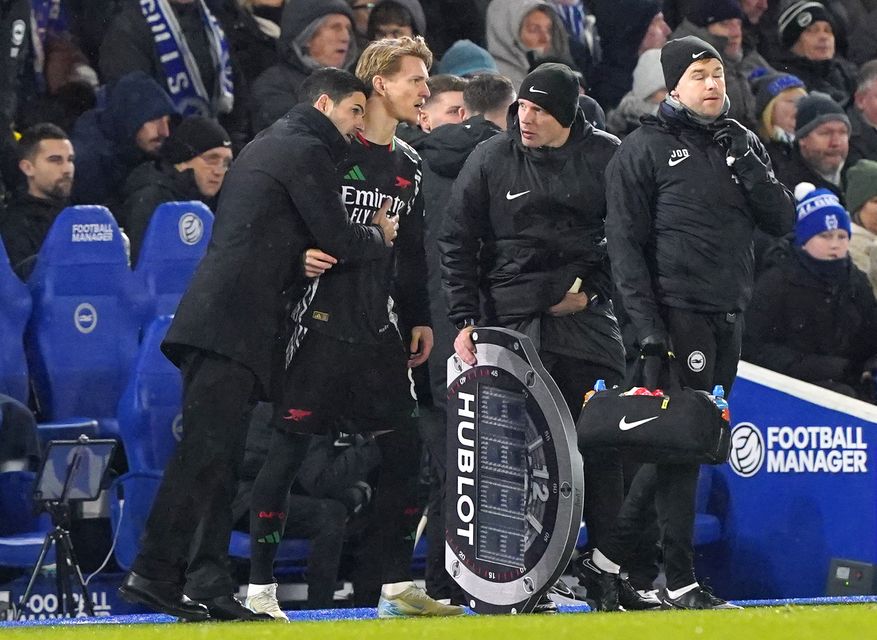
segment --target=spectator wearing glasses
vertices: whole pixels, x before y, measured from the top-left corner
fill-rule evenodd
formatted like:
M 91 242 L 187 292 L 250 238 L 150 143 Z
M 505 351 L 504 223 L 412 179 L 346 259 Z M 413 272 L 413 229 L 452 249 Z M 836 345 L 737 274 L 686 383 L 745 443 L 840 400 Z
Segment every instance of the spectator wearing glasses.
M 232 160 L 231 140 L 227 132 L 214 120 L 199 116 L 192 116 L 182 121 L 174 130 L 163 146 L 160 159 L 142 164 L 132 172 L 125 184 L 124 190 L 125 200 L 118 213 L 119 221 L 127 233 L 131 243 L 131 262 L 135 264 L 153 212 L 158 205 L 172 201 L 201 200 L 213 210 L 216 198 Z
M 358 50 L 362 51 L 368 44 L 367 32 L 369 17 L 376 4 L 375 2 L 366 0 L 348 0 L 353 16 L 353 23 L 354 35 L 357 45 Z
M 413 37 L 426 34 L 426 20 L 423 8 L 418 0 L 378 0 L 374 5 L 374 9 L 370 13 L 367 26 L 367 37 L 369 41 L 373 41 L 388 38 Z

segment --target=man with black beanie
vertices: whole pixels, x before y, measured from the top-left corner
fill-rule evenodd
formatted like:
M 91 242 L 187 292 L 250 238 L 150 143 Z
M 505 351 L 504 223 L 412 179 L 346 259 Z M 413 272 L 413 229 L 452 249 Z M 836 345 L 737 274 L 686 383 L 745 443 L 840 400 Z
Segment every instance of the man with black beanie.
M 676 356 L 682 386 L 710 390 L 719 383 L 729 392 L 735 377 L 742 337 L 741 316 L 751 295 L 753 283 L 753 236 L 756 226 L 774 236 L 788 232 L 794 220 L 793 196 L 775 179 L 767 153 L 755 134 L 727 116 L 728 108 L 721 55 L 705 41 L 691 36 L 668 42 L 662 49 L 661 61 L 668 93 L 656 117 L 647 117 L 640 128 L 627 137 L 607 167 L 607 238 L 615 285 L 636 331 L 647 371 L 659 368 L 660 360 Z M 660 597 L 664 606 L 686 609 L 734 608 L 699 585 L 693 570 L 693 530 L 698 466 L 694 464 L 644 464 L 635 477 L 612 534 L 579 564 L 602 609 L 618 609 L 619 573 L 656 510 L 661 532 L 667 587 Z
M 211 209 L 215 209 L 215 200 L 232 160 L 231 138 L 224 128 L 213 119 L 201 116 L 190 116 L 174 128 L 162 147 L 159 160 L 147 162 L 137 167 L 126 180 L 123 190 L 124 201 L 117 214 L 118 221 L 130 239 L 131 265 L 135 264 L 150 221 L 155 208 L 162 203 L 173 201 L 201 200 Z
M 601 377 L 609 385 L 621 383 L 624 367 L 623 345 L 610 298 L 611 280 L 603 223 L 607 209 L 603 170 L 618 146 L 618 139 L 588 124 L 578 104 L 578 78 L 567 65 L 546 62 L 525 77 L 510 113 L 515 118 L 509 129 L 483 142 L 470 154 L 454 184 L 439 238 L 443 285 L 448 301 L 449 318 L 456 326 L 455 352 L 468 364 L 476 364 L 477 356 L 471 336 L 477 326 L 502 326 L 527 334 L 534 342 L 545 365 L 558 384 L 574 419 L 578 417 L 584 395 Z M 620 460 L 611 456 L 591 457 L 584 453 L 585 485 L 599 490 L 586 490 L 584 510 L 590 541 L 600 545 L 612 526 L 624 493 Z M 537 610 L 551 610 L 551 603 L 543 601 Z

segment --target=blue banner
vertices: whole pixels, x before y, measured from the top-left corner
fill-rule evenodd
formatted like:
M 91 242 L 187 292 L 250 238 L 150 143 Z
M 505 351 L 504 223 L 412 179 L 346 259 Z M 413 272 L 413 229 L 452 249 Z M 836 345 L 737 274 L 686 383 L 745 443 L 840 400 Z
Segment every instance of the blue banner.
M 723 527 L 722 542 L 699 550 L 699 575 L 709 576 L 722 598 L 784 598 L 825 596 L 830 560 L 837 558 L 877 563 L 877 479 L 871 454 L 877 444 L 877 407 L 741 362 L 731 397 L 732 437 L 730 462 L 714 471 L 709 510 L 718 515 Z

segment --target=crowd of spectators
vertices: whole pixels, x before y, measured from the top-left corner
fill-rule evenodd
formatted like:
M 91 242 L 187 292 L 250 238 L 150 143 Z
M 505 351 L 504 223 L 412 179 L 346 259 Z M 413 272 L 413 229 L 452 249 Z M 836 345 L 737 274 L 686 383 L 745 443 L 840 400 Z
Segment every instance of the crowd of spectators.
M 129 238 L 133 265 L 154 207 L 170 200 L 201 200 L 212 209 L 234 157 L 252 138 L 298 103 L 300 86 L 316 68 L 354 68 L 362 49 L 373 39 L 422 35 L 436 56 L 419 127 L 401 126 L 397 133 L 423 155 L 427 210 L 426 234 L 430 233 L 429 207 L 441 207 L 466 157 L 476 144 L 505 127 L 505 112 L 523 78 L 543 61 L 563 62 L 577 72 L 587 119 L 623 139 L 639 126 L 642 117 L 656 114 L 666 96 L 659 49 L 670 39 L 693 34 L 714 46 L 723 56 L 731 116 L 756 132 L 769 152 L 777 178 L 793 191 L 800 182 L 811 186 L 799 192 L 799 213 L 818 210 L 782 245 L 758 246 L 760 273 L 748 322 L 743 358 L 873 403 L 877 270 L 877 0 L 270 0 L 0 0 L 0 35 L 9 54 L 0 58 L 0 234 L 15 271 L 24 280 L 54 219 L 67 204 L 107 205 Z M 433 314 L 445 311 L 443 299 L 432 300 Z M 495 86 L 471 83 L 489 74 Z M 441 382 L 432 380 L 433 396 L 441 396 Z M 436 357 L 435 378 L 445 365 Z M 486 104 L 485 93 L 502 99 Z M 450 353 L 438 343 L 436 354 Z

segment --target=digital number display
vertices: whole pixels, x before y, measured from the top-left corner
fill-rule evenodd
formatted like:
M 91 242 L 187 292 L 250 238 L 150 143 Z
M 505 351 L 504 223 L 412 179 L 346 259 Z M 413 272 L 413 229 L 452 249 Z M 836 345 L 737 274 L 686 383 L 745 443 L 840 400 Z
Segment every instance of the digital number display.
M 478 411 L 477 434 L 478 455 L 476 553 L 478 559 L 516 568 L 524 568 L 528 525 L 526 518 L 527 500 L 527 448 L 526 437 L 528 424 L 525 395 L 481 383 L 478 387 Z

